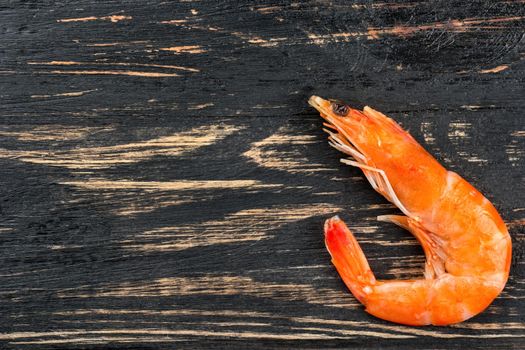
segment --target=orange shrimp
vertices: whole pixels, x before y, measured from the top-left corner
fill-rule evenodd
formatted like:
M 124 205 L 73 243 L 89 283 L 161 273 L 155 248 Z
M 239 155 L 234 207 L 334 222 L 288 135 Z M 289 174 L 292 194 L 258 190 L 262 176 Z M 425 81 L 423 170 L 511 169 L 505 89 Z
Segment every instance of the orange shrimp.
M 331 255 L 332 261 L 343 280 L 354 296 L 365 306 L 368 313 L 385 320 L 408 325 L 447 325 L 463 321 L 483 311 L 502 291 L 508 278 L 511 260 L 511 239 L 504 223 L 493 205 L 479 192 L 459 175 L 444 168 L 408 133 L 395 122 L 383 114 L 367 106 L 361 112 L 339 102 L 329 101 L 313 95 L 308 103 L 318 110 L 331 130 L 326 129 L 331 146 L 351 156 L 353 160 L 342 158 L 342 162 L 360 168 L 374 189 L 399 208 L 404 215 L 379 215 L 378 220 L 394 223 L 410 231 L 422 245 L 426 258 L 424 279 L 408 280 L 376 280 L 356 239 L 341 219 L 336 216 L 327 220 L 324 227 L 326 247 Z

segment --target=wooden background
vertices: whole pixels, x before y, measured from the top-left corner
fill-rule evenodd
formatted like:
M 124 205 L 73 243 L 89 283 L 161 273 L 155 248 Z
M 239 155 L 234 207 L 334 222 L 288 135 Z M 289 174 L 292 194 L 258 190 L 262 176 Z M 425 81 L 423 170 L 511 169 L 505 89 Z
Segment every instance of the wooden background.
M 525 124 L 524 115 L 525 3 L 521 1 L 252 1 L 35 1 L 2 0 L 0 10 L 0 348 L 218 348 L 337 347 L 420 349 L 523 348 L 525 333 L 525 204 Z M 505 290 L 485 313 L 456 326 L 412 328 L 385 322 L 367 315 L 341 282 L 323 245 L 322 224 L 331 215 L 340 214 L 354 230 L 379 278 L 422 277 L 423 253 L 413 237 L 401 229 L 375 220 L 375 216 L 397 211 L 372 189 L 359 171 L 338 163 L 342 155 L 328 146 L 318 113 L 307 105 L 307 98 L 314 93 L 325 97 L 340 98 L 357 107 L 367 104 L 392 116 L 445 165 L 467 178 L 495 204 L 509 227 L 514 244 L 512 272 Z

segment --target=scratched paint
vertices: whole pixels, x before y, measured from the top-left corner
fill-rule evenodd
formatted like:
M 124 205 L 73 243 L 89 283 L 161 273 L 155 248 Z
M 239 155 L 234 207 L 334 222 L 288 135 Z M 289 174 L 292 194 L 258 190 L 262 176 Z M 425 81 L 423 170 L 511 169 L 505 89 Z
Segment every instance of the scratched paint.
M 420 335 L 440 339 L 475 338 L 473 334 L 449 334 L 437 331 L 431 332 L 419 328 L 415 328 L 375 325 L 367 325 L 363 322 L 355 321 L 333 320 L 314 317 L 286 317 L 290 324 L 283 333 L 273 334 L 257 328 L 268 325 L 270 316 L 264 313 L 248 313 L 236 310 L 216 311 L 212 313 L 200 310 L 177 310 L 173 313 L 166 314 L 166 310 L 158 310 L 158 314 L 181 317 L 185 324 L 193 328 L 173 329 L 161 328 L 154 324 L 133 328 L 113 328 L 105 327 L 92 331 L 85 331 L 67 328 L 61 330 L 38 332 L 15 332 L 3 334 L 0 339 L 9 341 L 13 344 L 97 344 L 101 341 L 126 343 L 133 342 L 156 343 L 175 342 L 180 336 L 197 336 L 203 334 L 207 337 L 229 337 L 243 339 L 290 340 L 306 340 L 351 339 L 357 336 L 365 336 L 371 339 L 375 338 L 398 339 L 410 339 Z M 150 317 L 149 312 L 142 310 L 93 310 L 92 315 L 97 316 L 127 314 L 143 317 Z M 238 324 L 234 322 L 223 322 L 220 317 L 224 317 L 236 319 L 242 317 L 255 319 L 254 321 L 240 322 L 244 326 L 242 331 L 233 331 L 226 327 Z M 488 338 L 501 338 L 512 337 L 512 334 L 499 332 L 488 334 Z M 494 326 L 510 330 L 515 329 L 523 329 L 510 322 L 502 325 L 498 324 Z M 203 318 L 195 322 L 183 318 L 184 314 Z M 202 325 L 206 325 L 206 330 L 195 330 Z M 96 320 L 103 324 L 105 320 L 101 317 Z M 461 328 L 459 325 L 452 328 Z M 475 327 L 471 329 L 484 329 Z
M 133 40 L 135 41 L 121 42 L 108 42 L 92 43 L 88 43 L 84 45 L 87 47 L 106 47 L 125 46 L 138 45 L 143 44 L 147 44 L 151 42 L 148 40 Z
M 20 141 L 66 141 L 79 140 L 83 139 L 89 135 L 92 135 L 101 132 L 110 132 L 114 129 L 110 127 L 83 127 L 55 124 L 52 125 L 36 126 L 28 130 L 24 128 L 8 128 L 6 127 L 0 128 L 0 136 L 15 138 Z
M 282 206 L 265 208 L 245 209 L 232 214 L 228 214 L 224 219 L 200 222 L 195 224 L 162 227 L 146 231 L 136 236 L 132 240 L 122 241 L 123 246 L 127 249 L 150 251 L 174 251 L 210 245 L 252 241 L 257 241 L 269 238 L 276 234 L 280 234 L 280 228 L 285 225 L 316 216 L 325 216 L 341 209 L 329 204 L 322 203 L 310 205 Z
M 184 19 L 179 19 L 177 20 L 168 20 L 162 21 L 159 23 L 164 24 L 170 24 L 175 25 L 184 24 L 188 22 L 188 20 Z
M 508 69 L 510 67 L 507 65 L 500 65 L 498 66 L 493 68 L 480 70 L 479 73 L 481 74 L 498 73 Z
M 300 146 L 317 144 L 319 141 L 316 136 L 305 134 L 298 134 L 285 125 L 272 135 L 260 141 L 254 142 L 248 151 L 244 152 L 242 155 L 248 158 L 259 166 L 287 171 L 291 173 L 306 172 L 312 172 L 332 170 L 332 168 L 327 168 L 326 165 L 317 164 L 305 158 L 304 153 Z M 295 148 L 290 148 L 290 145 L 295 146 Z
M 273 187 L 279 185 L 267 184 L 263 184 L 255 180 L 218 180 L 194 181 L 190 180 L 168 181 L 158 182 L 160 181 L 139 181 L 117 180 L 93 179 L 93 178 L 87 181 L 67 181 L 61 182 L 61 184 L 81 187 L 87 189 L 98 189 L 102 188 L 111 189 L 124 189 L 167 190 L 188 190 L 211 189 L 236 189 L 248 187 Z
M 247 43 L 261 47 L 274 47 L 278 46 L 280 42 L 287 40 L 287 37 L 274 38 L 270 38 L 266 39 L 255 35 L 235 31 L 230 33 L 231 35 L 239 38 L 243 40 Z
M 197 104 L 195 104 L 193 105 L 188 108 L 190 110 L 199 110 L 214 106 L 214 103 L 210 102 L 207 103 Z
M 40 95 L 31 95 L 31 98 L 39 99 L 40 98 L 62 97 L 78 97 L 94 91 L 97 91 L 97 89 L 91 89 L 93 90 L 88 90 L 71 92 L 67 92 L 48 95 L 50 94 Z
M 339 290 L 321 289 L 314 292 L 313 286 L 306 284 L 264 282 L 258 281 L 248 276 L 226 275 L 205 275 L 207 276 L 189 278 L 183 277 L 169 277 L 152 280 L 146 283 L 140 282 L 129 282 L 110 284 L 87 290 L 80 289 L 73 291 L 62 291 L 57 293 L 58 298 L 89 298 L 126 297 L 141 297 L 156 296 L 169 297 L 195 295 L 214 295 L 223 296 L 244 295 L 270 298 L 280 300 L 299 300 L 314 304 L 324 304 L 328 302 L 334 307 L 359 307 L 358 303 L 350 298 L 340 298 L 344 294 Z
M 251 339 L 284 340 L 296 340 L 307 339 L 312 340 L 345 339 L 349 339 L 358 335 L 382 338 L 403 339 L 414 337 L 406 335 L 394 335 L 387 333 L 368 331 L 337 330 L 333 330 L 329 334 L 315 333 L 323 330 L 322 329 L 310 327 L 294 327 L 291 333 L 274 334 L 257 331 L 230 331 L 220 330 L 208 331 L 189 329 L 170 330 L 161 328 L 143 328 L 133 329 L 117 328 L 102 329 L 95 331 L 90 331 L 86 332 L 65 330 L 60 332 L 22 332 L 9 334 L 2 339 L 10 340 L 12 344 L 28 345 L 31 344 L 96 344 L 102 342 L 115 342 L 126 343 L 135 342 L 154 343 L 177 342 L 176 337 L 187 336 L 200 336 L 228 338 Z M 17 338 L 40 338 L 42 337 L 46 338 L 55 337 L 54 339 L 42 340 L 17 340 Z M 120 336 L 115 336 L 116 333 L 123 334 Z M 88 337 L 82 337 L 83 334 Z
M 511 140 L 509 144 L 505 147 L 505 152 L 511 165 L 515 167 L 519 165 L 525 157 L 525 131 L 518 130 L 511 133 Z
M 449 129 L 448 136 L 451 141 L 456 142 L 461 139 L 464 138 L 470 138 L 470 131 L 472 127 L 472 123 L 460 122 L 452 122 L 450 123 L 449 124 Z
M 496 106 L 492 104 L 490 105 L 461 105 L 460 107 L 467 110 L 471 111 L 475 111 L 480 109 L 495 108 Z
M 148 77 L 152 78 L 169 77 L 179 77 L 181 74 L 173 73 L 147 72 L 143 71 L 119 70 L 51 70 L 49 71 L 37 71 L 37 73 L 44 74 L 49 74 L 84 75 L 120 75 L 127 76 Z
M 75 66 L 79 65 L 86 66 L 92 65 L 97 66 L 122 66 L 129 67 L 131 66 L 144 67 L 161 68 L 179 70 L 193 72 L 198 72 L 201 70 L 194 68 L 186 67 L 174 65 L 149 64 L 128 62 L 102 62 L 98 61 L 92 62 L 66 61 L 54 61 L 42 62 L 34 61 L 30 61 L 26 64 L 32 65 L 55 66 Z M 168 74 L 168 73 L 142 72 L 135 72 L 137 73 Z M 128 71 L 107 71 L 110 72 L 130 72 Z
M 131 16 L 123 15 L 109 15 L 111 16 L 107 16 L 97 17 L 93 16 L 74 18 L 58 19 L 57 22 L 62 23 L 80 22 L 101 21 L 109 21 L 113 23 L 115 23 L 126 20 L 131 20 L 132 18 Z
M 261 322 L 266 323 L 275 318 L 274 314 L 267 312 L 239 310 L 223 310 L 180 309 L 162 310 L 150 310 L 146 309 L 134 310 L 111 308 L 113 309 L 86 309 L 67 311 L 61 311 L 53 313 L 54 316 L 63 316 L 67 317 L 84 316 L 94 319 L 102 319 L 107 316 L 132 315 L 146 319 L 159 315 L 174 317 L 178 317 L 184 319 L 189 316 L 203 319 L 194 321 L 195 323 L 206 322 L 210 325 L 214 325 L 219 320 L 226 318 L 231 320 L 235 320 L 244 318 L 250 320 L 248 324 L 252 324 L 256 322 Z M 292 322 L 298 326 L 303 324 L 320 327 L 323 326 L 333 327 L 336 329 L 362 328 L 381 331 L 394 331 L 402 334 L 440 338 L 460 338 L 464 336 L 463 334 L 450 334 L 441 330 L 431 331 L 422 328 L 408 327 L 377 323 L 377 324 L 361 321 L 333 319 L 312 316 L 302 317 L 285 315 L 287 322 Z M 465 323 L 449 326 L 455 328 L 464 329 L 501 330 L 501 326 L 507 329 L 524 329 L 525 325 L 515 322 L 506 322 L 504 323 L 473 323 L 467 324 Z
M 471 139 L 472 127 L 471 123 L 456 121 L 458 122 L 450 122 L 449 125 L 448 138 L 453 144 L 458 145 L 464 143 L 470 144 Z M 484 158 L 477 154 L 476 150 L 471 147 L 468 151 L 464 150 L 457 151 L 458 155 L 469 162 L 473 163 L 477 163 L 483 165 L 488 163 L 488 160 Z
M 356 170 L 350 178 L 317 132 L 301 128 L 319 118 L 304 102 L 309 94 L 322 91 L 326 96 L 379 105 L 385 110 L 406 115 L 404 126 L 418 133 L 447 162 L 466 165 L 466 176 L 480 177 L 505 217 L 518 252 L 523 244 L 523 212 L 520 185 L 525 148 L 520 124 L 522 67 L 521 37 L 524 15 L 516 1 L 459 3 L 452 12 L 434 2 L 271 2 L 234 6 L 225 2 L 213 7 L 199 0 L 147 4 L 80 1 L 74 6 L 50 6 L 37 2 L 5 11 L 6 35 L 0 36 L 5 58 L 0 63 L 2 109 L 0 130 L 3 192 L 0 197 L 2 253 L 1 270 L 5 322 L 0 338 L 6 347 L 130 347 L 222 348 L 245 341 L 255 347 L 302 347 L 308 339 L 327 347 L 391 346 L 401 348 L 468 348 L 482 343 L 489 348 L 515 348 L 523 335 L 521 261 L 514 259 L 510 282 L 501 297 L 480 318 L 452 327 L 413 328 L 374 320 L 355 301 L 331 265 L 322 241 L 322 221 L 337 210 L 353 217 L 349 221 L 381 276 L 406 278 L 422 275 L 423 255 L 409 232 L 399 237 L 388 224 L 376 223 L 376 215 L 395 212 L 392 204 L 367 205 L 379 198 Z M 234 116 L 245 131 L 199 149 L 196 139 L 176 150 L 176 142 L 160 147 L 143 144 Z M 477 172 L 470 162 L 487 158 L 489 165 Z M 112 22 L 109 15 L 134 17 Z M 448 119 L 471 126 L 447 126 Z M 42 32 L 53 33 L 43 45 Z M 195 218 L 179 218 L 195 210 Z M 20 27 L 19 18 L 32 18 Z M 287 120 L 292 124 L 273 132 Z M 179 74 L 172 78 L 153 74 Z M 76 72 L 51 74 L 51 70 Z M 201 211 L 211 208 L 211 218 Z M 229 242 L 227 233 L 239 239 Z M 95 164 L 96 157 L 108 163 Z M 502 173 L 508 181 L 497 181 Z
M 287 41 L 288 37 L 278 37 L 266 38 L 248 33 L 237 31 L 230 31 L 218 26 L 203 26 L 199 24 L 189 23 L 185 20 L 166 20 L 159 23 L 166 24 L 175 25 L 189 29 L 196 30 L 202 30 L 226 34 L 241 39 L 245 43 L 252 46 L 265 47 L 276 47 Z M 161 49 L 162 50 L 174 51 L 178 53 L 181 47 L 173 47 Z M 195 53 L 200 53 L 201 48 L 199 47 Z
M 182 53 L 191 54 L 196 54 L 205 53 L 206 51 L 199 45 L 187 45 L 183 46 L 177 46 L 160 48 L 160 50 L 165 51 L 169 51 L 178 54 L 184 54 Z
M 258 7 L 252 8 L 252 12 L 253 10 L 265 15 L 268 14 L 272 14 L 280 11 L 283 8 L 280 6 L 266 6 L 262 7 Z
M 321 34 L 307 33 L 308 38 L 313 44 L 320 45 L 325 45 L 329 43 L 348 42 L 355 38 L 368 36 L 370 34 L 363 32 L 345 32 L 341 33 Z
M 383 28 L 371 27 L 368 28 L 368 39 L 379 39 L 381 35 L 391 35 L 403 37 L 407 37 L 418 33 L 428 31 L 443 30 L 451 32 L 463 33 L 473 31 L 480 29 L 496 29 L 508 23 L 519 21 L 525 18 L 522 16 L 513 16 L 515 17 L 481 18 L 476 18 L 454 19 L 443 22 L 435 22 L 427 24 L 414 26 L 399 25 L 397 26 Z
M 425 142 L 430 145 L 435 143 L 435 138 L 433 135 L 433 126 L 432 122 L 422 122 L 420 128 L 421 131 L 423 135 L 424 139 Z
M 93 196 L 102 202 L 111 206 L 110 212 L 114 215 L 131 218 L 149 213 L 159 209 L 185 204 L 201 202 L 212 199 L 212 191 L 248 191 L 253 193 L 279 189 L 283 189 L 281 184 L 264 183 L 254 180 L 189 180 L 167 181 L 144 181 L 112 180 L 100 178 L 92 178 L 81 181 L 64 181 L 58 182 L 63 185 L 76 187 L 80 193 L 87 193 L 88 199 Z M 175 233 L 175 228 L 162 228 Z
M 227 125 L 209 125 L 195 128 L 191 130 L 181 132 L 168 136 L 136 142 L 111 146 L 89 147 L 75 148 L 67 151 L 59 150 L 16 150 L 0 149 L 0 158 L 15 158 L 20 161 L 24 162 L 75 169 L 104 169 L 120 164 L 127 164 L 134 163 L 158 156 L 178 156 L 212 144 L 243 128 L 239 126 Z

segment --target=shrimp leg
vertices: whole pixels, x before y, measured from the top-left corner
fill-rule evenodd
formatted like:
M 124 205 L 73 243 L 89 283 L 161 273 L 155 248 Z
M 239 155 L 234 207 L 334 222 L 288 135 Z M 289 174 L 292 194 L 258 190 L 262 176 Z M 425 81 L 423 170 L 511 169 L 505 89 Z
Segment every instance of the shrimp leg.
M 410 214 L 403 204 L 401 202 L 397 196 L 390 182 L 387 177 L 385 172 L 381 169 L 376 168 L 354 161 L 346 159 L 341 159 L 341 162 L 345 164 L 361 168 L 371 183 L 374 188 L 375 189 L 391 202 L 397 206 L 405 215 L 410 216 Z M 380 175 L 379 177 L 375 177 L 375 185 L 370 181 L 369 176 L 370 172 L 374 172 Z
M 424 274 L 426 279 L 433 279 L 442 275 L 446 272 L 445 265 L 446 256 L 437 239 L 428 231 L 421 227 L 418 222 L 405 216 L 397 215 L 382 215 L 377 217 L 377 221 L 391 222 L 411 232 L 421 244 L 423 248 L 426 257 L 425 270 Z

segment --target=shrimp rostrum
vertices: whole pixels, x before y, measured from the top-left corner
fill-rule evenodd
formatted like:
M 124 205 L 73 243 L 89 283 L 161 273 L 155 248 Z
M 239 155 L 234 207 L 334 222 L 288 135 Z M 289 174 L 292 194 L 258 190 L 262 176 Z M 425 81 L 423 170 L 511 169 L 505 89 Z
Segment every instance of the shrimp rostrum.
M 424 278 L 412 280 L 377 280 L 371 270 L 363 252 L 354 236 L 342 220 L 337 216 L 327 220 L 324 227 L 325 243 L 334 264 L 342 279 L 355 297 L 365 306 L 368 313 L 385 320 L 408 325 L 447 325 L 463 321 L 483 311 L 502 291 L 508 278 L 511 259 L 511 240 L 506 227 L 493 205 L 470 184 L 454 172 L 448 171 L 433 158 L 414 138 L 391 119 L 369 107 L 359 111 L 339 102 L 329 101 L 313 95 L 308 102 L 320 112 L 325 121 L 330 144 L 338 150 L 349 155 L 352 159 L 341 159 L 343 163 L 360 168 L 374 189 L 399 208 L 404 215 L 379 215 L 378 220 L 394 223 L 410 231 L 422 245 L 426 258 Z

